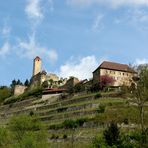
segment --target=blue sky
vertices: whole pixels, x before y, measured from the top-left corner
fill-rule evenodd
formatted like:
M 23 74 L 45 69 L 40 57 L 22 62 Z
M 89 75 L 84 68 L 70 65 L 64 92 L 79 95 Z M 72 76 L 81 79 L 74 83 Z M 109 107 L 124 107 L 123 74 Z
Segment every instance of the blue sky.
M 42 68 L 49 72 L 53 72 L 57 74 L 61 77 L 67 77 L 73 75 L 81 79 L 86 78 L 90 78 L 92 75 L 92 71 L 104 60 L 108 60 L 123 63 L 130 63 L 135 64 L 148 63 L 148 0 L 12 0 L 14 1 L 6 0 L 4 1 L 0 1 L 0 73 L 0 85 L 9 85 L 14 78 L 23 81 L 27 78 L 29 79 L 32 74 L 32 60 L 37 55 L 41 57 L 43 62 Z

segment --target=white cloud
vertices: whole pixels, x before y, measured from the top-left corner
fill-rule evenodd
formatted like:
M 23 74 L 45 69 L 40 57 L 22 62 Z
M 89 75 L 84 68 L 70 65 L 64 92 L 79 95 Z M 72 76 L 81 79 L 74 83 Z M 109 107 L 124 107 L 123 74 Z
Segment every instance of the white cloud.
M 54 4 L 53 0 L 48 0 L 50 12 L 51 11 L 55 10 L 54 9 Z
M 39 19 L 43 18 L 42 9 L 40 5 L 41 0 L 28 0 L 27 6 L 26 6 L 25 10 L 26 14 L 27 12 L 28 18 L 33 19 Z
M 121 18 L 115 18 L 114 21 L 115 24 L 123 24 L 121 25 L 125 24 L 127 25 L 127 24 L 135 28 L 140 31 L 143 31 L 148 30 L 148 11 L 144 9 L 140 8 L 139 9 L 135 8 L 134 9 L 130 9 L 124 13 L 123 14 L 123 15 L 119 17 Z
M 92 26 L 92 30 L 94 31 L 98 31 L 102 30 L 104 26 L 102 21 L 104 16 L 101 14 L 99 14 L 96 18 Z
M 80 80 L 88 78 L 91 78 L 92 77 L 92 73 L 98 66 L 98 62 L 95 56 L 86 56 L 88 57 L 84 57 L 80 59 L 78 63 L 74 62 L 77 60 L 75 59 L 69 61 L 65 64 L 60 67 L 60 70 L 59 75 L 62 77 L 66 77 L 68 78 L 70 76 L 74 76 L 80 79 Z M 99 61 L 102 62 L 103 58 L 102 60 Z
M 26 57 L 31 59 L 38 55 L 39 56 L 46 58 L 47 60 L 51 62 L 55 62 L 58 58 L 58 55 L 55 49 L 49 49 L 45 47 L 42 47 L 36 42 L 35 37 L 36 36 L 32 35 L 29 37 L 29 41 L 25 41 L 19 40 L 18 45 L 16 48 L 19 49 L 18 54 L 18 55 L 22 57 Z
M 79 7 L 84 6 L 90 6 L 96 4 L 100 5 L 104 5 L 108 7 L 112 7 L 114 8 L 122 6 L 133 6 L 131 7 L 138 6 L 148 6 L 148 0 L 67 0 L 67 4 L 74 6 L 81 6 Z
M 7 38 L 8 37 L 9 37 L 11 31 L 10 27 L 6 26 L 4 26 L 2 30 L 2 36 Z
M 10 45 L 9 42 L 6 41 L 0 49 L 0 56 L 4 56 L 8 54 L 9 54 L 10 49 Z
M 135 64 L 135 65 L 148 64 L 148 59 L 136 59 Z

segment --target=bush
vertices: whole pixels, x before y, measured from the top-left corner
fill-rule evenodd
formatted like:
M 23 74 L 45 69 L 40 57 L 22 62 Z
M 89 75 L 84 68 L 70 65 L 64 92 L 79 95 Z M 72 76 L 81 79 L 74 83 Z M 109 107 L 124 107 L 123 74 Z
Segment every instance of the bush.
M 100 104 L 97 110 L 97 113 L 104 113 L 105 112 L 105 108 L 106 106 L 102 104 Z
M 76 122 L 72 120 L 68 120 L 70 119 L 66 120 L 63 122 L 63 127 L 67 129 L 77 128 L 76 127 L 78 126 Z
M 27 97 L 38 97 L 42 95 L 42 88 L 38 87 L 40 88 L 32 89 L 34 90 L 29 90 L 18 96 L 13 96 L 10 98 L 4 101 L 5 106 L 7 104 L 13 103 L 27 99 L 29 98 Z
M 67 139 L 68 136 L 65 134 L 63 135 L 63 139 Z
M 32 111 L 30 111 L 29 115 L 32 116 L 34 115 L 34 112 Z
M 37 120 L 32 120 L 34 119 L 30 116 L 24 115 L 19 115 L 21 116 L 14 117 L 11 119 L 8 125 L 8 126 L 10 130 L 14 135 L 14 136 L 18 141 L 22 140 L 23 135 L 29 131 L 34 131 L 41 130 L 42 128 L 42 124 Z
M 95 96 L 95 99 L 101 98 L 102 97 L 101 93 L 97 93 Z
M 62 108 L 58 108 L 57 111 L 58 112 L 63 112 L 67 110 L 67 107 L 60 107 Z
M 84 126 L 82 125 L 89 119 L 85 118 L 82 118 L 78 119 L 75 121 L 77 126 L 82 127 L 80 126 Z
M 50 125 L 49 128 L 50 129 L 58 130 L 59 129 L 63 128 L 63 124 L 52 124 L 54 125 Z
M 93 138 L 91 146 L 93 148 L 109 148 L 105 143 L 104 139 L 101 137 L 97 136 Z
M 55 139 L 56 135 L 55 137 L 55 134 L 52 134 L 50 138 L 51 139 Z
M 124 124 L 128 125 L 129 123 L 128 118 L 125 118 L 123 122 L 124 122 Z
M 2 148 L 6 148 L 10 142 L 10 135 L 9 131 L 5 128 L 1 128 L 0 126 L 0 147 Z

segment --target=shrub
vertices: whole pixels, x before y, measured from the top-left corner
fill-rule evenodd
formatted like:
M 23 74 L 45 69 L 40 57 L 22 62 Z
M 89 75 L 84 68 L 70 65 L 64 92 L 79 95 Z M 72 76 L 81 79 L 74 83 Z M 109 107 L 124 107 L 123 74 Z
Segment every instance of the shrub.
M 106 106 L 102 104 L 100 104 L 97 110 L 97 113 L 104 113 L 105 112 L 105 108 Z
M 101 97 L 102 97 L 101 93 L 97 93 L 95 96 L 95 99 L 97 99 Z
M 123 122 L 125 123 L 123 124 L 127 124 L 125 125 L 129 124 L 128 118 L 125 118 Z
M 7 147 L 7 146 L 10 142 L 10 135 L 9 131 L 5 128 L 1 128 L 0 126 L 0 147 L 3 148 Z
M 62 108 L 58 108 L 57 111 L 58 112 L 63 112 L 67 110 L 67 107 L 60 107 Z
M 11 119 L 8 125 L 8 126 L 10 130 L 14 135 L 14 136 L 18 141 L 22 140 L 23 135 L 29 131 L 34 131 L 43 129 L 42 128 L 42 124 L 37 120 L 33 120 L 31 116 L 23 115 L 19 115 L 21 116 L 14 117 Z
M 101 148 L 101 145 L 100 141 L 98 137 L 94 137 L 92 141 L 92 147 L 95 148 Z
M 54 125 L 50 125 L 49 128 L 50 129 L 54 129 L 55 130 L 63 128 L 63 124 L 52 124 Z
M 13 96 L 10 98 L 5 100 L 4 103 L 4 104 L 8 104 L 20 101 L 27 99 L 29 98 L 27 97 L 39 97 L 42 93 L 42 88 L 38 87 L 40 88 L 32 89 L 34 90 L 29 90 L 18 96 Z
M 97 136 L 93 138 L 91 146 L 93 148 L 110 148 L 106 146 L 108 145 L 106 145 L 104 139 L 101 137 Z
M 51 139 L 55 139 L 56 135 L 55 137 L 55 134 L 52 134 L 50 138 Z
M 32 111 L 30 111 L 29 115 L 32 116 L 34 115 L 34 112 Z
M 63 135 L 63 139 L 67 139 L 68 136 L 65 134 Z
M 63 122 L 63 127 L 67 129 L 77 128 L 76 127 L 78 126 L 76 122 L 72 120 L 68 120 L 70 119 L 66 120 Z
M 81 125 L 82 127 L 84 123 L 88 121 L 88 119 L 86 118 L 81 118 L 79 119 L 78 119 L 75 121 L 77 126 L 81 127 Z

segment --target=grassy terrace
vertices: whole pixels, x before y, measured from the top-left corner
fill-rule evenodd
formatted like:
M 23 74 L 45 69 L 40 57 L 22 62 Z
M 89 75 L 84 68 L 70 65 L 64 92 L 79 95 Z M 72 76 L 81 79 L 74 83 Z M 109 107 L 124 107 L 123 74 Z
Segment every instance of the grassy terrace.
M 9 116 L 16 114 L 16 115 L 20 114 L 25 113 L 29 114 L 31 110 L 32 111 L 37 115 L 37 118 L 43 121 L 47 127 L 54 124 L 61 124 L 64 120 L 68 119 L 72 119 L 75 120 L 81 118 L 89 118 L 91 122 L 92 121 L 100 123 L 107 123 L 113 120 L 120 122 L 118 123 L 123 123 L 127 118 L 129 123 L 135 123 L 135 124 L 139 123 L 139 111 L 136 106 L 135 106 L 131 104 L 125 99 L 117 97 L 105 97 L 109 95 L 113 95 L 116 93 L 102 93 L 103 97 L 101 98 L 95 98 L 95 97 L 97 93 L 93 93 L 87 95 L 77 96 L 70 98 L 72 99 L 68 98 L 62 100 L 60 99 L 55 102 L 48 104 L 49 102 L 46 100 L 44 101 L 40 99 L 39 98 L 37 102 L 35 99 L 27 100 L 21 102 L 13 103 L 12 108 L 11 106 L 9 110 L 9 105 L 4 105 L 7 109 L 6 113 L 7 113 L 8 118 L 9 120 Z M 101 103 L 105 106 L 105 112 L 103 113 L 98 113 L 97 111 Z M 146 125 L 148 125 L 148 107 L 145 107 L 145 113 L 146 111 L 144 118 Z M 23 108 L 21 107 L 24 102 L 24 107 Z M 28 104 L 29 108 L 25 108 Z M 26 106 L 25 102 L 28 102 Z M 34 104 L 33 106 L 34 102 L 35 101 L 35 106 Z M 6 116 L 5 119 L 7 118 Z
M 116 105 L 120 105 L 125 103 L 125 101 L 124 100 L 120 98 L 116 99 L 110 98 L 98 98 L 100 99 L 90 100 L 85 100 L 84 98 L 84 100 L 80 102 L 74 103 L 67 105 L 63 106 L 65 105 L 62 106 L 53 108 L 52 104 L 50 108 L 50 104 L 48 109 L 37 110 L 39 109 L 37 108 L 36 114 L 41 115 L 45 115 L 50 113 L 54 113 L 65 112 L 72 110 L 80 110 L 86 108 L 90 108 L 94 106 L 98 107 L 99 104 L 105 104 L 103 105 L 111 104 L 111 103 Z

